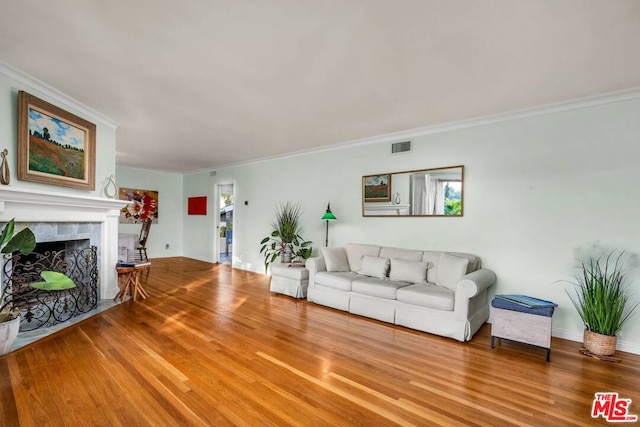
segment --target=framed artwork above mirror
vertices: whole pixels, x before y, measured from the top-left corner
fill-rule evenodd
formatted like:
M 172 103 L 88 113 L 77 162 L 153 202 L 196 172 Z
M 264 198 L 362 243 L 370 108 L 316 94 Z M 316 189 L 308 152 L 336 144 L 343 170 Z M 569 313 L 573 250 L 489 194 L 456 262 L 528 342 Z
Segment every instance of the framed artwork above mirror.
M 464 165 L 452 166 L 367 175 L 362 177 L 362 215 L 366 217 L 396 216 L 405 217 L 462 217 L 464 204 Z

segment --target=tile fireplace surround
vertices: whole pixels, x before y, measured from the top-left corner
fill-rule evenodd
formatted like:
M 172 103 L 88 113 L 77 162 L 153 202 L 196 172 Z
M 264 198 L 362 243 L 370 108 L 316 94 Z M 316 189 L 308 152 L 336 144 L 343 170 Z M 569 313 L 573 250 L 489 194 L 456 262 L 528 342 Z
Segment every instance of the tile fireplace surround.
M 118 257 L 118 226 L 119 210 L 129 202 L 125 201 L 73 194 L 48 192 L 48 191 L 20 189 L 9 187 L 0 187 L 0 222 L 5 223 L 14 217 L 17 229 L 37 224 L 39 229 L 44 224 L 49 224 L 51 228 L 62 229 L 66 232 L 77 229 L 87 232 L 80 224 L 89 223 L 99 226 L 99 238 L 90 240 L 98 242 L 98 299 L 111 299 L 118 291 L 115 267 Z M 39 242 L 40 238 L 36 229 L 36 237 Z

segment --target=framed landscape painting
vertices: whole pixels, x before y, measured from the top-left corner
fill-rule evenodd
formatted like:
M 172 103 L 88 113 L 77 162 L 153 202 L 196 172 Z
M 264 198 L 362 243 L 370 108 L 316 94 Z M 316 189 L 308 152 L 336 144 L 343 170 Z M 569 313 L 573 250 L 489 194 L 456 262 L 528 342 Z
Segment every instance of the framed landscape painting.
M 18 97 L 18 179 L 27 181 L 90 190 L 95 190 L 95 144 L 96 126 L 92 123 L 21 90 Z
M 382 174 L 378 175 L 363 176 L 363 193 L 365 202 L 389 202 L 391 199 L 391 174 Z

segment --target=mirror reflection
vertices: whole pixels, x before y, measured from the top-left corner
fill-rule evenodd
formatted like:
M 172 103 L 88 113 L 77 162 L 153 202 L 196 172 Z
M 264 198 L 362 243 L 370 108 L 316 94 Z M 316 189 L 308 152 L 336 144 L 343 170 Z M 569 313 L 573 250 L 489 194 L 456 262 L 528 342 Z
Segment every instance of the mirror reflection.
M 363 176 L 362 185 L 362 208 L 363 216 L 463 216 L 463 187 L 464 165 L 379 174 Z

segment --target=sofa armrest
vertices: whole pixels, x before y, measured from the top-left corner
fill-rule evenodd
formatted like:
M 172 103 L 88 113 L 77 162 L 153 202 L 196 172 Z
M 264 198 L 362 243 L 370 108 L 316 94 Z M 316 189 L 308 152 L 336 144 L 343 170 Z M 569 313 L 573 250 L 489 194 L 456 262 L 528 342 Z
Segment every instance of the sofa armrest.
M 309 272 L 309 285 L 314 287 L 315 283 L 315 276 L 317 272 L 322 271 L 326 271 L 326 265 L 323 256 L 317 256 L 315 257 L 311 257 L 306 260 L 305 265 Z
M 492 270 L 484 269 L 479 269 L 462 277 L 458 282 L 456 289 L 456 300 L 458 297 L 465 298 L 471 298 L 479 294 L 494 284 L 496 280 L 496 275 Z
M 470 312 L 475 311 L 474 306 L 477 304 L 483 304 L 486 302 L 480 301 L 470 301 L 475 297 L 479 295 L 486 295 L 486 290 L 496 282 L 496 275 L 492 270 L 484 269 L 479 269 L 462 277 L 457 284 L 455 295 L 454 310 L 457 317 L 466 319 Z

